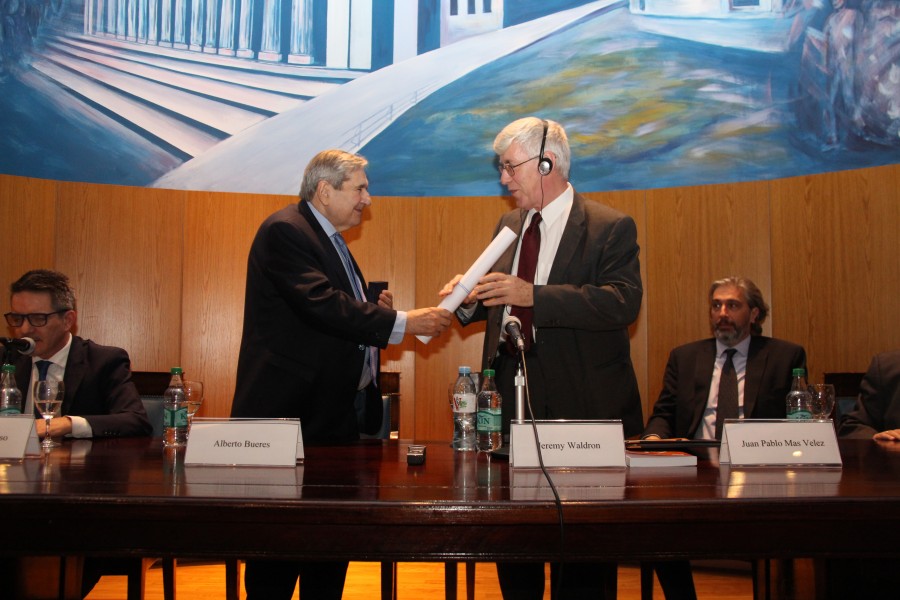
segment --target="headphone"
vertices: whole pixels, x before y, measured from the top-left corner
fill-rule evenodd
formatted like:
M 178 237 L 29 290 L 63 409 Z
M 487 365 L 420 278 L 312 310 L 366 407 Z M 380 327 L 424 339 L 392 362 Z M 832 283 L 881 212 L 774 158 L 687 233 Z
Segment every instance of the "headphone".
M 538 171 L 541 176 L 546 176 L 552 171 L 553 165 L 552 161 L 547 157 L 544 156 L 545 143 L 546 143 L 549 124 L 546 120 L 542 120 L 543 124 L 543 132 L 539 154 Z

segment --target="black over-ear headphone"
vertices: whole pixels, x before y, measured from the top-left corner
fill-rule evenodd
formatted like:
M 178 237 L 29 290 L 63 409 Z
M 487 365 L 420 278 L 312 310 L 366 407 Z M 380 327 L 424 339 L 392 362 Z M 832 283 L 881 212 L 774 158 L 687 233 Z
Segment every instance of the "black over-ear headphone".
M 538 171 L 541 176 L 546 176 L 552 171 L 553 165 L 552 161 L 547 157 L 544 156 L 544 152 L 548 129 L 549 124 L 546 120 L 542 120 L 543 124 L 543 133 L 540 147 L 538 167 Z

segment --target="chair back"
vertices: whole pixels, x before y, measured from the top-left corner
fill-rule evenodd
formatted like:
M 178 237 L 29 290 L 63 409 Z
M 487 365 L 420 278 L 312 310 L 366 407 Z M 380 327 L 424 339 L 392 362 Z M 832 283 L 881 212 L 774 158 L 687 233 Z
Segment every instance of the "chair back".
M 171 378 L 170 373 L 162 372 L 137 372 L 132 372 L 132 380 L 137 388 L 149 420 L 153 427 L 152 437 L 162 437 L 164 433 L 163 401 L 165 392 Z
M 862 372 L 835 372 L 824 374 L 824 383 L 834 385 L 835 389 L 835 406 L 833 416 L 835 424 L 839 423 L 842 416 L 854 409 L 860 392 L 860 383 L 864 375 Z

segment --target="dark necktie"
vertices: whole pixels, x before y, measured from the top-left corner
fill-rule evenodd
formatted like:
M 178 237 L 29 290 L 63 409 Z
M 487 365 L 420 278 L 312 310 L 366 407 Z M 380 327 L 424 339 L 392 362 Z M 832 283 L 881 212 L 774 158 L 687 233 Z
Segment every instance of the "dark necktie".
M 523 235 L 520 249 L 517 276 L 523 280 L 533 284 L 537 265 L 541 238 L 539 226 L 542 219 L 541 214 L 536 212 L 533 216 L 529 226 Z M 533 307 L 523 307 L 513 306 L 510 311 L 512 316 L 519 318 L 522 324 L 521 329 L 525 345 L 525 351 L 529 350 L 533 342 Z
M 738 418 L 739 414 L 738 403 L 738 391 L 737 378 L 733 360 L 736 349 L 731 348 L 725 351 L 726 359 L 721 372 L 718 392 L 715 437 L 721 440 L 724 420 L 731 418 Z
M 339 253 L 346 272 L 351 282 L 352 289 L 357 300 L 366 301 L 365 295 L 363 294 L 361 283 L 357 275 L 347 246 L 341 234 L 339 232 L 332 235 Z M 374 347 L 369 347 L 366 358 L 366 364 L 372 376 L 372 380 L 377 386 L 376 371 L 376 366 L 378 363 L 378 349 Z
M 51 361 L 45 360 L 40 360 L 35 363 L 38 370 L 38 381 L 43 381 L 47 379 L 48 370 L 50 365 L 52 364 Z

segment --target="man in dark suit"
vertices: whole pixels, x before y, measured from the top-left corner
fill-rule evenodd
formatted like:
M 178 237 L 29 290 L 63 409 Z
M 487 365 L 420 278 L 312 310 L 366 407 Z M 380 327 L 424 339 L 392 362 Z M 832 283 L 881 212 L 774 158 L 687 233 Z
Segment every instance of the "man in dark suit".
M 664 385 L 643 434 L 643 438 L 717 438 L 716 429 L 719 381 L 726 362 L 726 349 L 736 349 L 732 359 L 738 386 L 737 418 L 786 418 L 785 399 L 791 387 L 793 368 L 806 368 L 806 356 L 803 347 L 787 341 L 762 336 L 762 326 L 769 309 L 759 289 L 751 280 L 741 277 L 730 277 L 713 282 L 709 291 L 710 325 L 714 337 L 680 346 L 671 351 L 664 375 Z
M 77 324 L 76 299 L 65 274 L 47 270 L 34 270 L 26 273 L 11 285 L 10 311 L 5 317 L 15 336 L 32 338 L 35 343 L 34 356 L 20 356 L 15 360 L 17 385 L 23 393 L 26 414 L 34 411 L 31 389 L 43 368 L 47 378 L 64 381 L 64 399 L 61 409 L 61 417 L 50 421 L 50 434 L 54 437 L 68 436 L 81 438 L 150 435 L 152 430 L 137 389 L 131 380 L 130 362 L 127 352 L 120 348 L 100 345 L 71 334 Z M 46 426 L 40 418 L 36 430 L 42 437 L 46 435 Z
M 840 437 L 872 439 L 887 442 L 900 442 L 900 349 L 877 354 L 872 358 L 869 368 L 860 383 L 860 394 L 854 409 L 843 416 L 840 423 L 839 433 Z
M 741 277 L 729 277 L 712 283 L 709 293 L 710 326 L 714 337 L 680 346 L 671 351 L 664 375 L 664 385 L 642 437 L 646 439 L 664 438 L 712 439 L 721 437 L 722 417 L 743 418 L 786 418 L 786 397 L 791 388 L 793 368 L 806 368 L 805 350 L 797 344 L 761 335 L 763 323 L 769 310 L 760 290 L 751 280 Z M 670 561 L 653 564 L 667 598 L 691 599 L 696 597 L 689 561 Z M 731 381 L 733 391 L 729 393 L 720 392 L 720 383 Z M 719 395 L 731 397 L 730 409 L 723 409 L 727 400 Z
M 298 202 L 276 212 L 262 223 L 249 252 L 243 331 L 232 417 L 300 418 L 304 444 L 346 443 L 359 439 L 360 428 L 368 423 L 363 413 L 378 414 L 371 427 L 376 430 L 382 415 L 380 396 L 376 388 L 378 367 L 377 348 L 400 342 L 405 334 L 437 336 L 451 324 L 451 313 L 441 308 L 423 308 L 405 312 L 393 310 L 392 292 L 382 291 L 376 303 L 366 301 L 364 277 L 347 249 L 340 232 L 359 225 L 370 203 L 364 157 L 337 150 L 327 150 L 316 155 L 305 169 Z M 301 598 L 341 598 L 348 562 L 314 563 L 251 560 L 246 563 L 245 584 L 248 600 L 290 598 L 299 575 Z
M 10 285 L 10 311 L 4 316 L 16 337 L 28 337 L 35 341 L 33 356 L 17 356 L 12 363 L 16 366 L 16 382 L 25 399 L 24 414 L 34 413 L 37 419 L 36 430 L 41 437 L 47 436 L 47 426 L 33 407 L 32 384 L 40 378 L 64 381 L 64 397 L 59 417 L 51 419 L 49 434 L 53 437 L 68 437 L 83 438 L 151 435 L 152 428 L 137 389 L 131 380 L 130 359 L 125 349 L 100 345 L 72 334 L 77 325 L 76 297 L 65 274 L 48 270 L 31 270 Z M 82 575 L 82 596 L 86 596 L 107 569 L 110 559 L 87 556 L 84 561 Z
M 638 317 L 642 296 L 636 226 L 630 217 L 579 195 L 569 183 L 570 149 L 564 128 L 556 122 L 529 117 L 511 123 L 496 136 L 493 147 L 499 159 L 500 183 L 507 187 L 518 208 L 502 216 L 494 235 L 507 226 L 519 236 L 519 243 L 511 246 L 474 288 L 456 314 L 463 324 L 486 319 L 482 367 L 495 369 L 500 394 L 509 400 L 503 403 L 503 428 L 507 433 L 514 409 L 514 376 L 518 360 L 505 343 L 504 322 L 509 313 L 521 320 L 527 348 L 525 355 L 531 404 L 536 419 L 622 419 L 626 437 L 640 434 L 643 422 L 639 393 L 631 359 L 628 328 Z M 562 597 L 604 598 L 604 592 L 615 594 L 615 565 L 566 563 Z M 544 566 L 539 563 L 497 565 L 504 598 L 543 598 Z M 461 276 L 457 275 L 440 293 L 448 295 Z M 551 579 L 556 581 L 559 565 L 553 565 Z

